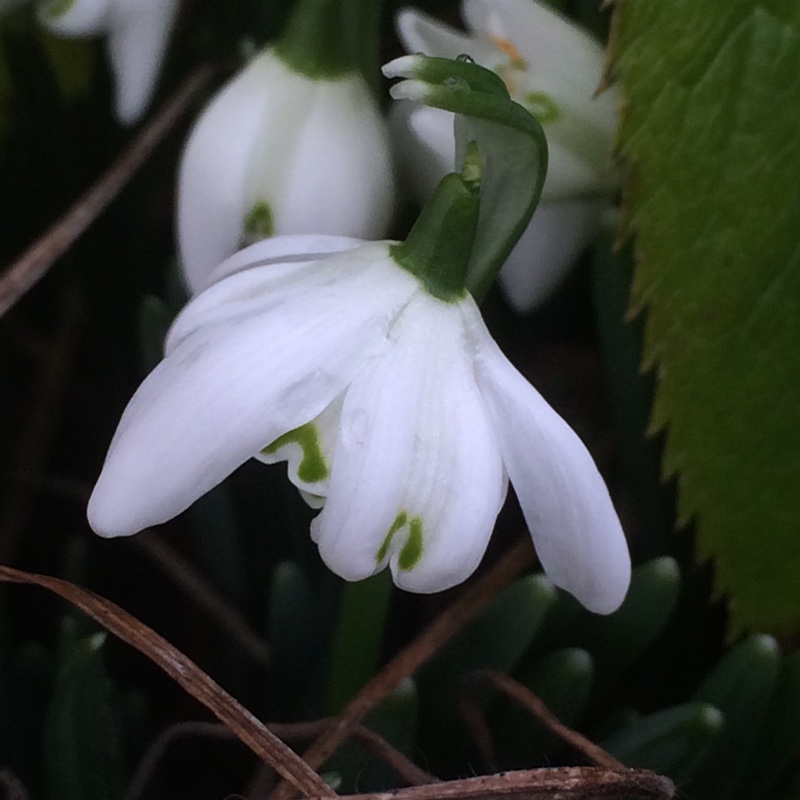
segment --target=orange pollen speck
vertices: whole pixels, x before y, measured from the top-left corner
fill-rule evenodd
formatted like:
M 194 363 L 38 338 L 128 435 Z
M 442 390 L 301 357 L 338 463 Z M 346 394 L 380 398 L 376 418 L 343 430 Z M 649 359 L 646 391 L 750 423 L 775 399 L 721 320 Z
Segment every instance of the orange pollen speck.
M 514 43 L 509 40 L 496 35 L 490 35 L 489 38 L 493 45 L 505 55 L 509 58 L 512 68 L 524 70 L 528 68 L 527 63 Z

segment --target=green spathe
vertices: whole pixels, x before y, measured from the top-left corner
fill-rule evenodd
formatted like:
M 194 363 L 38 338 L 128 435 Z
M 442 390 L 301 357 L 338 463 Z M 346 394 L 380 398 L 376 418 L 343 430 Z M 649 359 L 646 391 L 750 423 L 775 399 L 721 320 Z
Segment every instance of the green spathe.
M 392 246 L 389 251 L 397 264 L 417 277 L 431 295 L 446 302 L 456 302 L 465 296 L 465 285 L 479 213 L 479 181 L 473 173 L 468 180 L 451 172 L 441 182 L 420 215 L 405 241 Z M 469 161 L 468 172 L 474 173 L 475 161 Z

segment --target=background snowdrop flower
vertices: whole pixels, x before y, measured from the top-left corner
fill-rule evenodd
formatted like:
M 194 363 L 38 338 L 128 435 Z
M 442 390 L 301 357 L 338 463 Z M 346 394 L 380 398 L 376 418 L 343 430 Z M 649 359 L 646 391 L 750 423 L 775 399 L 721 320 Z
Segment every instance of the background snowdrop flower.
M 42 22 L 56 34 L 69 37 L 80 37 L 106 34 L 109 56 L 116 84 L 116 115 L 123 124 L 134 124 L 145 111 L 152 95 L 167 43 L 178 8 L 179 0 L 42 0 L 39 4 L 39 15 Z
M 378 238 L 386 234 L 394 203 L 394 180 L 386 126 L 362 76 L 353 70 L 329 77 L 310 77 L 290 67 L 272 47 L 259 55 L 215 97 L 198 121 L 186 145 L 180 169 L 178 196 L 178 236 L 185 277 L 193 293 L 207 286 L 211 270 L 242 246 L 274 234 L 313 233 Z
M 251 457 L 288 462 L 292 481 L 322 509 L 312 524 L 312 535 L 327 566 L 347 580 L 365 579 L 388 565 L 398 586 L 413 592 L 435 592 L 462 582 L 479 565 L 511 477 L 541 560 L 549 576 L 594 612 L 609 613 L 621 603 L 629 583 L 630 563 L 623 533 L 601 476 L 579 438 L 505 358 L 489 335 L 473 298 L 444 274 L 417 274 L 405 258 L 404 246 L 385 242 L 364 244 L 341 237 L 291 236 L 265 240 L 233 256 L 214 274 L 215 282 L 185 307 L 169 332 L 164 360 L 141 385 L 124 413 L 88 507 L 91 526 L 103 536 L 127 535 L 175 516 Z
M 602 76 L 603 49 L 592 37 L 538 0 L 463 0 L 461 11 L 470 33 L 462 33 L 421 12 L 405 8 L 397 16 L 397 31 L 407 51 L 452 58 L 466 53 L 478 63 L 495 71 L 505 82 L 513 99 L 527 108 L 543 125 L 549 145 L 549 167 L 539 207 L 501 272 L 500 280 L 510 304 L 519 311 L 527 311 L 541 304 L 594 235 L 608 209 L 615 178 L 610 161 L 611 145 L 616 122 L 614 90 L 594 96 Z M 453 169 L 452 114 L 414 103 L 397 103 L 393 112 L 392 124 L 403 169 L 413 191 L 422 198 L 427 197 L 443 174 Z

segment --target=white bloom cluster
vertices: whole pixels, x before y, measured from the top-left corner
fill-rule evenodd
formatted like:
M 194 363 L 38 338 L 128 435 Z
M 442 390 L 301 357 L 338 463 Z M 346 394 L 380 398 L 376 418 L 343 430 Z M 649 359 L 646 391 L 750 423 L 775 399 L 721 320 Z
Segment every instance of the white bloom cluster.
M 528 109 L 541 122 L 548 140 L 549 166 L 540 204 L 529 225 L 501 272 L 500 282 L 511 305 L 521 312 L 540 306 L 594 236 L 609 205 L 616 178 L 609 158 L 616 122 L 614 89 L 596 94 L 603 74 L 604 49 L 588 34 L 538 0 L 462 0 L 462 14 L 470 33 L 460 32 L 419 11 L 403 9 L 397 17 L 397 31 L 408 52 L 451 58 L 464 54 L 501 75 L 513 99 Z M 454 168 L 453 114 L 422 105 L 398 102 L 393 113 L 393 131 L 399 140 L 398 156 L 411 189 L 421 198 L 428 197 L 442 176 Z

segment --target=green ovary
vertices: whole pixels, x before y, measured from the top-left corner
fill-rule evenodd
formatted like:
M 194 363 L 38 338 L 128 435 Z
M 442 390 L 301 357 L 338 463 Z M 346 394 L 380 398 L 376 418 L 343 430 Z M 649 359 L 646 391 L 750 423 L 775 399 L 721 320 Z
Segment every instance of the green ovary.
M 409 530 L 409 535 L 399 555 L 398 565 L 401 570 L 406 571 L 413 569 L 420 561 L 423 551 L 423 525 L 420 517 L 414 517 L 409 520 L 407 513 L 403 510 L 396 517 L 376 555 L 376 561 L 379 563 L 385 559 L 392 540 L 396 533 L 408 524 Z
M 302 451 L 302 458 L 297 469 L 298 478 L 306 483 L 316 483 L 326 479 L 329 475 L 329 469 L 320 445 L 319 435 L 316 425 L 312 423 L 308 423 L 282 435 L 263 450 L 263 453 L 267 455 L 273 454 L 286 444 L 297 443 Z
M 274 219 L 271 207 L 265 200 L 259 200 L 252 207 L 246 217 L 244 222 L 243 239 L 245 243 L 250 244 L 273 236 L 275 232 L 274 225 Z

